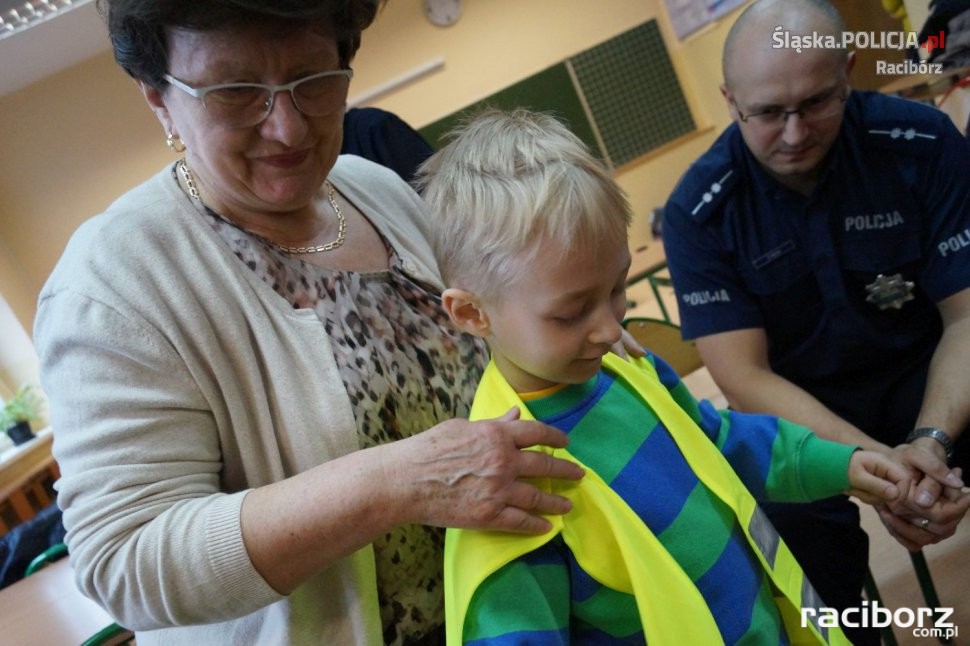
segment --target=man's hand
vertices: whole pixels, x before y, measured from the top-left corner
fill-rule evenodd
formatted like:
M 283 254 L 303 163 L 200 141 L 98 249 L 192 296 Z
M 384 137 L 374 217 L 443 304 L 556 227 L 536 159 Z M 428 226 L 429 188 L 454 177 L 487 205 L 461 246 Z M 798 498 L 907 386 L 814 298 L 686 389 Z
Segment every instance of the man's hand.
M 947 468 L 945 453 L 941 444 L 931 438 L 919 438 L 909 444 L 901 444 L 892 451 L 914 474 L 915 486 L 911 500 L 917 507 L 930 508 L 938 499 L 946 486 L 959 490 L 964 484 L 959 476 Z
M 887 454 L 906 467 L 910 474 L 913 482 L 908 494 L 886 504 L 876 506 L 880 518 L 891 535 L 902 545 L 911 551 L 917 551 L 926 545 L 938 542 L 952 535 L 970 507 L 970 495 L 962 492 L 963 483 L 961 470 L 947 468 L 942 449 L 938 443 L 927 437 L 909 444 L 900 444 Z
M 942 494 L 931 505 L 927 506 L 917 500 L 921 490 L 914 485 L 907 497 L 877 507 L 880 518 L 891 535 L 902 545 L 911 551 L 917 551 L 929 544 L 937 543 L 953 535 L 970 507 L 970 490 L 964 490 L 955 486 L 946 486 L 942 488 Z M 961 482 L 962 471 L 958 468 L 947 472 L 952 475 L 947 482 Z M 931 477 L 926 475 L 923 480 Z

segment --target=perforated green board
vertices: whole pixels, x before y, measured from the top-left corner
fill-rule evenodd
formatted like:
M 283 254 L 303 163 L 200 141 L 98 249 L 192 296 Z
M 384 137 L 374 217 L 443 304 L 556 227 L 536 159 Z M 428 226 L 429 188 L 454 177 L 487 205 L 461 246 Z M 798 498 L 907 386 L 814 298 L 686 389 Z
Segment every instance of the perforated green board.
M 436 150 L 446 143 L 445 136 L 467 116 L 484 107 L 491 107 L 506 110 L 521 108 L 549 112 L 561 120 L 597 154 L 602 157 L 590 124 L 565 64 L 560 63 L 523 80 L 463 109 L 425 127 L 419 131 Z
M 666 143 L 695 130 L 695 124 L 666 49 L 656 21 L 650 21 L 615 37 L 570 59 L 597 128 L 614 166 L 620 166 Z
M 436 150 L 445 143 L 444 136 L 467 115 L 484 106 L 508 109 L 520 107 L 555 113 L 600 157 L 614 166 L 620 166 L 694 130 L 695 124 L 655 20 L 649 21 L 513 85 L 421 129 L 421 133 Z M 569 74 L 568 66 L 572 66 L 578 85 Z M 594 131 L 598 131 L 605 150 L 600 146 Z M 588 113 L 580 97 L 585 97 Z

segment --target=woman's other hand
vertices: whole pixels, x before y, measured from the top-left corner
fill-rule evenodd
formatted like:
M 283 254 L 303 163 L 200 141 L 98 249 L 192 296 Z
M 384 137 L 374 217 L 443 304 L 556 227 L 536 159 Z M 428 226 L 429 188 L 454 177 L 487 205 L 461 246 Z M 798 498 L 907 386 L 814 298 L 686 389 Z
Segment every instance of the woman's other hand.
M 620 340 L 612 347 L 613 353 L 623 358 L 630 356 L 637 358 L 645 356 L 645 351 L 642 346 L 627 329 L 622 328 Z
M 475 422 L 459 419 L 449 420 L 410 438 L 351 453 L 287 479 L 250 491 L 242 505 L 242 532 L 253 565 L 274 589 L 286 595 L 309 576 L 364 546 L 397 525 L 415 523 L 446 527 L 486 529 L 539 535 L 551 529 L 551 523 L 542 515 L 563 514 L 572 509 L 568 499 L 545 492 L 528 479 L 539 478 L 579 480 L 584 471 L 573 462 L 555 458 L 545 452 L 523 450 L 530 446 L 563 447 L 569 442 L 565 433 L 539 422 L 519 420 L 519 409 L 512 409 L 500 418 Z

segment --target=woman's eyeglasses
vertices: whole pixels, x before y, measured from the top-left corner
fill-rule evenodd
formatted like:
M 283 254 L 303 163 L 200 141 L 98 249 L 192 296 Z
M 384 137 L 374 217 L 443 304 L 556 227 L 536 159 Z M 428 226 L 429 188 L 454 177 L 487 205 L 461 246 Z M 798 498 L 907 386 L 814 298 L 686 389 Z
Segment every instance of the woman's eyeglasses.
M 793 110 L 788 110 L 778 107 L 772 107 L 759 112 L 744 114 L 733 99 L 731 100 L 737 110 L 739 119 L 743 122 L 754 125 L 765 130 L 782 129 L 790 116 L 797 114 L 803 122 L 812 123 L 830 118 L 838 114 L 842 108 L 842 104 L 847 100 L 848 93 L 843 90 L 840 94 L 836 89 L 830 92 L 804 101 L 799 107 Z
M 302 114 L 312 117 L 329 115 L 344 106 L 353 72 L 349 69 L 341 69 L 314 74 L 283 85 L 272 85 L 252 83 L 231 83 L 195 88 L 166 73 L 163 78 L 176 87 L 201 101 L 208 114 L 229 127 L 252 127 L 264 121 L 272 111 L 276 95 L 280 92 L 288 92 L 295 106 Z

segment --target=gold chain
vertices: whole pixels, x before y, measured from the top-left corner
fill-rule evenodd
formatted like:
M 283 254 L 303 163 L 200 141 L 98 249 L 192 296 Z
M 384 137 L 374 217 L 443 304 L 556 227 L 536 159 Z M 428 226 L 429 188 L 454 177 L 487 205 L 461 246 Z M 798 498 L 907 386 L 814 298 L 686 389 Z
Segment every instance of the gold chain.
M 345 243 L 347 226 L 345 217 L 335 198 L 335 189 L 328 179 L 324 181 L 328 194 L 328 200 L 338 219 L 338 230 L 337 237 L 332 241 L 322 245 L 293 247 L 285 245 L 260 237 L 279 250 L 292 254 L 306 254 L 330 251 L 339 247 Z M 201 204 L 202 200 L 193 176 L 184 159 L 180 159 L 177 165 L 178 170 L 185 183 L 189 196 Z
M 201 196 L 195 183 L 194 178 L 183 157 L 177 164 L 177 167 L 186 185 L 189 194 L 191 198 L 201 203 Z

